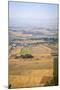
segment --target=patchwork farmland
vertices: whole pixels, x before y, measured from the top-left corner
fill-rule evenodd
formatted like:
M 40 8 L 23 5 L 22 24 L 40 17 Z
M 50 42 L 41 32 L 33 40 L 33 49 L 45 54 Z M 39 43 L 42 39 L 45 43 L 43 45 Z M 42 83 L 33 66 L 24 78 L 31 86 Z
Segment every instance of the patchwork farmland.
M 18 46 L 10 47 L 9 52 L 10 52 L 9 55 L 9 63 L 8 61 L 9 65 L 9 84 L 11 84 L 11 88 L 24 87 L 29 87 L 34 86 L 32 87 L 39 86 L 45 86 L 46 83 L 51 81 L 54 76 L 53 73 L 54 57 L 56 57 L 51 54 L 55 51 L 53 50 L 55 49 L 56 50 L 57 50 L 56 47 L 57 48 L 56 44 L 54 45 L 55 44 L 50 44 L 50 45 L 44 42 L 45 43 L 37 43 L 36 45 L 32 45 L 28 46 L 30 45 L 26 46 L 28 45 L 22 46 Z M 34 56 L 31 58 L 27 56 L 27 55 Z M 21 57 L 21 56 L 25 56 L 26 54 L 26 58 Z M 54 47 L 54 49 L 53 49 L 52 48 Z

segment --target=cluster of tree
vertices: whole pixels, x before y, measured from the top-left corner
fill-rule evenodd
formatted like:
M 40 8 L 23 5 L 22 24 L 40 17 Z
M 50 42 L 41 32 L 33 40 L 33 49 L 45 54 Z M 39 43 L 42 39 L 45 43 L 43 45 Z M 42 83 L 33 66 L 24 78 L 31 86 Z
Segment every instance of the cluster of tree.
M 22 55 L 19 57 L 24 58 L 32 58 L 34 57 L 30 54 L 24 54 L 26 55 Z

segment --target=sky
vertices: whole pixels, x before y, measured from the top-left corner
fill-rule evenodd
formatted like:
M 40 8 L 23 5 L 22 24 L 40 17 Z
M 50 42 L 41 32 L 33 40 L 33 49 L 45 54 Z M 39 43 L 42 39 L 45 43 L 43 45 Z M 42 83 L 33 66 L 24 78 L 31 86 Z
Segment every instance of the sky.
M 57 29 L 58 21 L 58 5 L 56 4 L 49 4 L 35 3 L 20 2 L 14 1 L 9 1 L 9 7 L 8 5 L 9 9 L 9 25 L 8 23 L 9 27 L 29 27 L 33 26 L 38 27 L 44 27 L 48 28 Z

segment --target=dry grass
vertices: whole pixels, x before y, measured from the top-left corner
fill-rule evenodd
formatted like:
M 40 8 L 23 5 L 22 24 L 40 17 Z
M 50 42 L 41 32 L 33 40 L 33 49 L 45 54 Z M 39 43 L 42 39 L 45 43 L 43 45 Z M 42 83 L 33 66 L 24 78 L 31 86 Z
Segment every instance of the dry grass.
M 47 77 L 52 77 L 53 73 L 53 70 L 51 69 L 47 69 L 49 70 L 43 69 L 45 70 L 33 70 L 29 72 L 26 70 L 26 73 L 21 75 L 9 75 L 9 83 L 11 83 L 12 87 L 12 88 L 21 87 L 27 87 L 38 86 L 42 86 L 42 84 L 44 85 L 44 83 L 46 83 L 46 79 L 45 82 L 44 82 L 42 83 L 41 80 L 44 76 L 45 75 Z M 48 80 L 49 80 L 49 79 L 48 78 Z

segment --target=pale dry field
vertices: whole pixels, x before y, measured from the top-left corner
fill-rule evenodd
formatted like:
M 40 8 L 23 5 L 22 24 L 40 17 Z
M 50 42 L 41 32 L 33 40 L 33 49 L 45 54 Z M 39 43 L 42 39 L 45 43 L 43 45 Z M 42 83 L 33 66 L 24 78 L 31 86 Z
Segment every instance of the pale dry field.
M 21 49 L 24 47 L 20 46 L 17 46 L 13 51 L 12 49 L 10 54 L 9 52 L 9 84 L 13 85 L 12 86 L 11 88 L 23 87 L 27 87 L 40 86 L 44 86 L 47 81 L 51 80 L 51 79 L 53 76 L 53 56 L 51 55 L 52 51 L 53 50 L 48 47 L 45 46 L 47 45 L 42 44 L 44 45 L 41 44 L 33 47 L 32 45 L 32 55 L 35 56 L 31 59 L 26 59 L 18 58 L 20 59 L 15 59 L 15 56 L 14 55 L 20 54 Z

